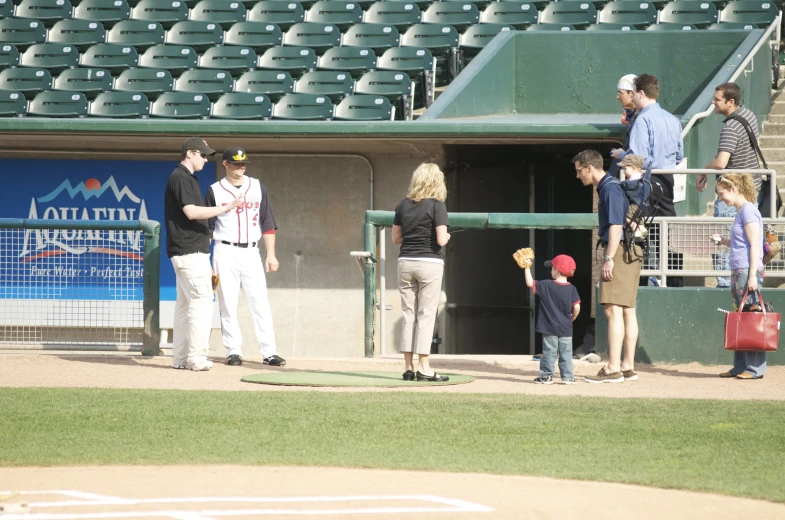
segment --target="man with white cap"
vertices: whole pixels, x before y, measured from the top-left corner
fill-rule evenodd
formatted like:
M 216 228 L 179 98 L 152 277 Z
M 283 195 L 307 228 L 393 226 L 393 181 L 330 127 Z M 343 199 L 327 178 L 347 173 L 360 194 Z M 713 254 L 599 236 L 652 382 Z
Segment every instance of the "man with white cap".
M 621 123 L 627 126 L 622 148 L 628 150 L 630 133 L 633 123 L 638 113 L 633 99 L 634 81 L 637 75 L 633 74 L 627 74 L 620 79 L 617 85 L 617 92 L 616 97 L 619 101 L 623 109 Z M 619 159 L 613 158 L 608 172 L 615 177 L 619 176 L 619 169 L 618 165 Z

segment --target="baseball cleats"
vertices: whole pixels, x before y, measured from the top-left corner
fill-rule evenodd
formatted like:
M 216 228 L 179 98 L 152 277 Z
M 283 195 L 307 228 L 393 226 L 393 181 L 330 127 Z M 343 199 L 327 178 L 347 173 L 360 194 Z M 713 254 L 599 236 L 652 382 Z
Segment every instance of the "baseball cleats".
M 263 364 L 273 366 L 278 366 L 280 367 L 285 366 L 286 362 L 285 360 L 277 355 L 273 355 L 269 357 L 263 359 Z
M 242 365 L 243 361 L 243 358 L 239 355 L 230 355 L 227 359 L 227 365 L 234 366 L 238 366 Z
M 200 358 L 193 362 L 186 365 L 186 368 L 193 371 L 207 371 L 211 369 L 214 364 L 205 358 Z
M 536 384 L 544 384 L 548 385 L 553 384 L 553 381 L 552 376 L 541 376 L 535 379 L 532 381 Z

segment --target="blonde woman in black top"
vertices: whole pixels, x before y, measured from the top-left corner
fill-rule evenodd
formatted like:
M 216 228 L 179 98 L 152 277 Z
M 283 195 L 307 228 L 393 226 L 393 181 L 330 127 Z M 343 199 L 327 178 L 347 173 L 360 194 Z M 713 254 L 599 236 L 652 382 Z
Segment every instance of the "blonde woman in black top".
M 450 235 L 447 231 L 448 218 L 445 204 L 446 190 L 443 173 L 435 163 L 423 163 L 414 171 L 406 197 L 397 205 L 392 232 L 393 243 L 401 245 L 398 266 L 398 275 L 403 317 L 402 336 L 400 350 L 404 355 L 405 363 L 404 380 L 431 381 L 448 381 L 448 377 L 437 374 L 430 366 L 429 357 L 442 282 L 444 266 L 442 247 L 448 243 Z M 418 371 L 414 372 L 413 355 L 418 354 Z

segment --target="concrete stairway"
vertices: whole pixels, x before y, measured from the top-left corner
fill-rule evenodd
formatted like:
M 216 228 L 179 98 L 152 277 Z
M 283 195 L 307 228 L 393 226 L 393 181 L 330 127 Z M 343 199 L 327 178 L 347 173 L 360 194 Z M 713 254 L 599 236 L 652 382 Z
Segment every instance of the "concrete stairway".
M 781 81 L 777 90 L 772 90 L 772 106 L 768 121 L 764 123 L 760 141 L 761 150 L 770 168 L 776 170 L 777 174 L 777 185 L 784 200 L 785 198 L 785 94 L 783 94 L 783 88 L 785 85 L 785 81 Z

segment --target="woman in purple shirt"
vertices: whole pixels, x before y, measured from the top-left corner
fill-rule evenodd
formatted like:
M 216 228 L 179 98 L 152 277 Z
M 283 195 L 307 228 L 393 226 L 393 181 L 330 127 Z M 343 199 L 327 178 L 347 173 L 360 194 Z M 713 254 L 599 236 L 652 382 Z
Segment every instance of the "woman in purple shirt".
M 718 234 L 711 237 L 716 243 L 730 247 L 731 291 L 735 311 L 745 304 L 758 302 L 757 291 L 762 284 L 764 275 L 763 254 L 763 227 L 762 218 L 756 204 L 757 192 L 752 178 L 748 173 L 742 174 L 727 174 L 719 177 L 716 188 L 718 197 L 729 206 L 735 207 L 737 212 L 730 231 L 730 238 L 721 238 Z M 744 379 L 761 379 L 766 371 L 766 352 L 743 352 L 735 351 L 733 368 L 721 374 L 720 377 Z M 745 291 L 750 291 L 746 301 L 742 302 Z

